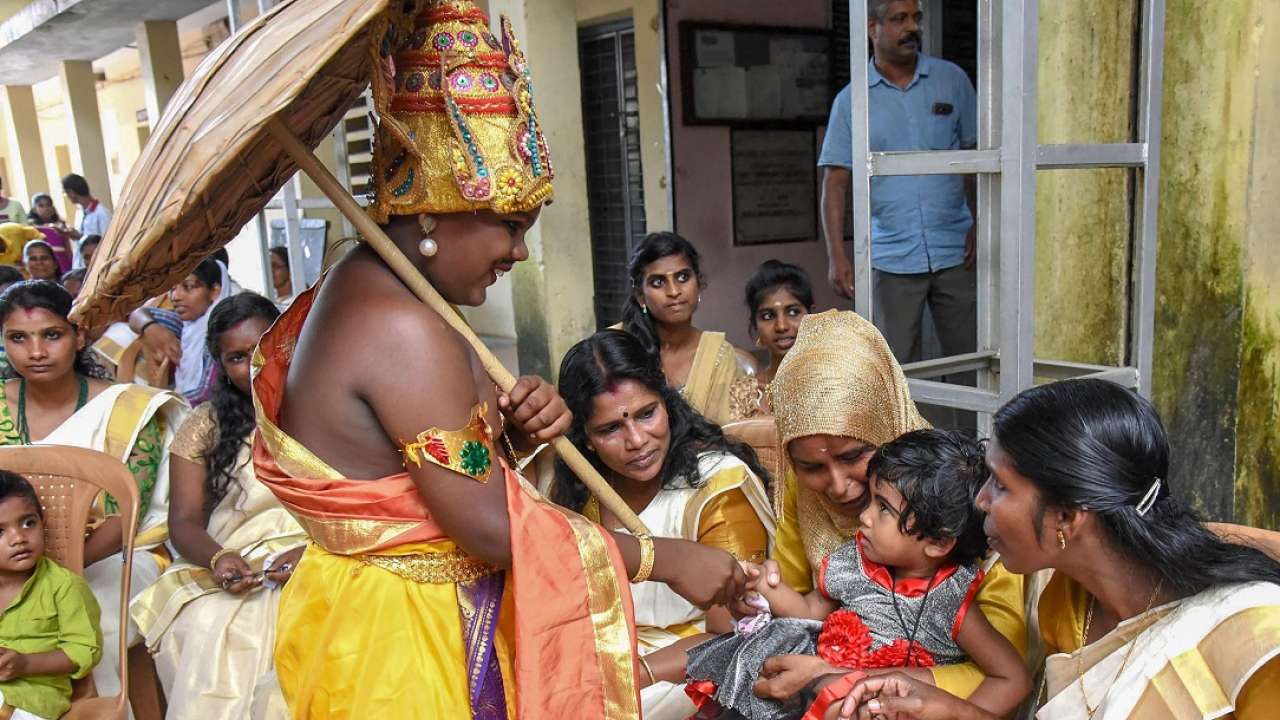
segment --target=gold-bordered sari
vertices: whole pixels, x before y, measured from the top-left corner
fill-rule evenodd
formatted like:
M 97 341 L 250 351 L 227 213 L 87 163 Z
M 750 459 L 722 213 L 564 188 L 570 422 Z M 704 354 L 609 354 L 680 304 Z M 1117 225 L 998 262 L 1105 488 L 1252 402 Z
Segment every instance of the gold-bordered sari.
M 1085 588 L 1064 573 L 1055 573 L 1040 597 L 1038 610 L 1041 635 L 1050 654 L 1045 663 L 1047 701 L 1036 714 L 1037 720 L 1083 720 L 1089 716 L 1084 700 L 1087 695 L 1096 720 L 1183 720 L 1234 717 L 1246 720 L 1275 717 L 1280 705 L 1280 586 L 1263 582 L 1218 586 L 1184 599 L 1161 605 L 1126 621 L 1088 646 L 1080 647 L 1090 598 Z
M 720 452 L 706 452 L 699 457 L 698 470 L 702 480 L 699 487 L 688 485 L 662 489 L 638 515 L 655 537 L 679 538 L 724 550 L 740 560 L 758 562 L 764 558 L 775 531 L 775 522 L 763 484 L 744 462 L 735 456 Z M 649 581 L 630 585 L 635 609 L 639 652 L 643 655 L 658 651 L 683 639 L 706 632 L 706 612 L 690 603 L 662 583 Z M 698 711 L 681 684 L 658 682 L 645 687 L 641 693 L 643 716 L 646 720 L 683 720 Z M 598 522 L 600 518 L 599 506 L 593 497 L 584 509 L 584 516 Z

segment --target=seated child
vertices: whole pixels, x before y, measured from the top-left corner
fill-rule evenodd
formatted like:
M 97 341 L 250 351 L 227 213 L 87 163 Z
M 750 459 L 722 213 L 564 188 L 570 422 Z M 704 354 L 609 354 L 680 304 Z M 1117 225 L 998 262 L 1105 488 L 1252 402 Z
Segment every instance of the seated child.
M 764 573 L 750 567 L 749 595 L 738 604 L 755 607 L 773 616 L 766 622 L 740 622 L 738 633 L 720 636 L 688 651 L 688 692 L 700 708 L 698 718 L 746 718 L 756 720 L 799 718 L 814 698 L 811 692 L 785 703 L 756 697 L 751 691 L 765 660 L 775 655 L 816 654 L 832 666 L 858 671 L 931 666 L 973 660 L 987 676 L 970 700 L 998 716 L 1011 712 L 1029 691 L 1030 680 L 1021 655 L 972 604 L 983 574 L 978 566 L 987 551 L 982 515 L 974 501 L 988 474 L 981 445 L 959 433 L 936 430 L 913 431 L 881 447 L 868 463 L 869 490 L 856 537 L 830 553 L 822 562 L 815 591 L 804 596 L 785 586 L 774 588 L 758 580 Z M 820 719 L 827 708 L 814 706 L 809 712 Z
M 100 658 L 102 638 L 99 623 L 99 607 L 84 580 L 43 555 L 45 548 L 43 512 L 33 487 L 20 475 L 0 469 L 0 609 L 0 711 L 0 716 L 21 720 L 56 720 L 68 710 L 72 693 L 71 680 L 87 677 Z

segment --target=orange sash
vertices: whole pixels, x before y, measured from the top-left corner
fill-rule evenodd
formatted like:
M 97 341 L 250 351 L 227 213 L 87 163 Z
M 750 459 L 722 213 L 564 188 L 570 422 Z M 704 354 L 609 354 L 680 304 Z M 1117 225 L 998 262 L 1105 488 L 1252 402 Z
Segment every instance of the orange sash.
M 507 579 L 515 611 L 515 696 L 520 719 L 581 717 L 631 719 L 639 717 L 639 695 L 636 683 L 635 627 L 627 573 L 613 540 L 599 527 L 543 498 L 502 462 L 511 527 L 512 567 Z M 347 555 L 377 554 L 402 545 L 446 539 L 406 472 L 374 480 L 345 479 L 277 426 L 294 346 L 314 300 L 314 288 L 299 296 L 261 341 L 254 357 L 253 395 L 259 422 L 252 453 L 257 476 L 298 520 L 314 542 L 331 553 Z

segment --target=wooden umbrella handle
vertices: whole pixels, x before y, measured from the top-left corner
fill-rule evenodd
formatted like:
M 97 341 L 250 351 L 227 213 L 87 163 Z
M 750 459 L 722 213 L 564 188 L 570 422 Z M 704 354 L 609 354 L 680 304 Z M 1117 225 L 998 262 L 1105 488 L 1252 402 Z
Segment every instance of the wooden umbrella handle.
M 385 233 L 366 213 L 333 175 L 297 137 L 292 131 L 276 117 L 268 125 L 271 135 L 352 224 L 383 260 L 420 300 L 430 307 L 470 344 L 491 379 L 505 392 L 510 392 L 517 380 L 500 362 L 461 317 L 439 294 Z M 572 443 L 562 436 L 554 439 L 552 443 L 557 453 L 583 482 L 603 506 L 616 516 L 632 534 L 648 534 L 648 530 L 639 518 Z

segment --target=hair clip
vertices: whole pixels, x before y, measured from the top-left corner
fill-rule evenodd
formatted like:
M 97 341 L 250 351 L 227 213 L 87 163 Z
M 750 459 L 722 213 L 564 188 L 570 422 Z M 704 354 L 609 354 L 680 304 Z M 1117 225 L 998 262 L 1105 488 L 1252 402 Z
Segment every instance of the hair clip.
M 1153 506 L 1157 500 L 1162 481 L 1158 476 L 1153 482 L 1151 486 L 1140 502 L 1136 505 L 1136 510 L 1139 516 L 1144 516 Z

